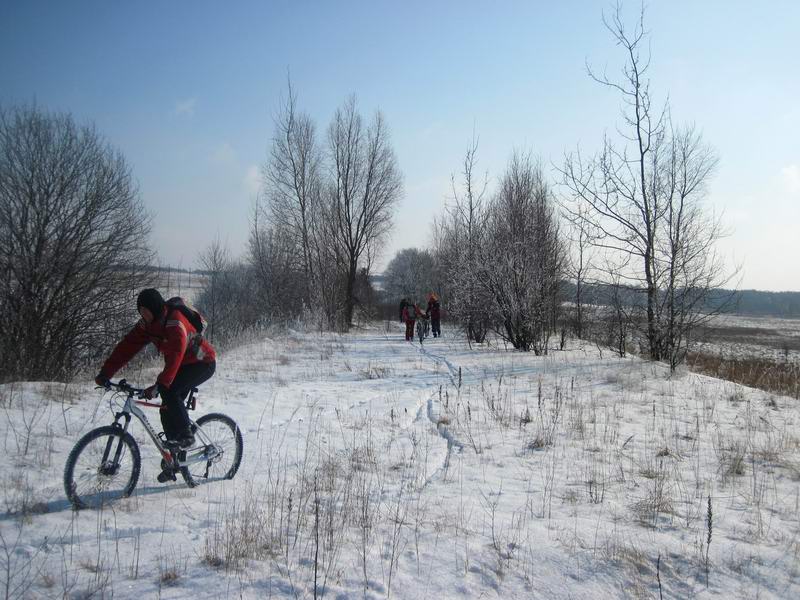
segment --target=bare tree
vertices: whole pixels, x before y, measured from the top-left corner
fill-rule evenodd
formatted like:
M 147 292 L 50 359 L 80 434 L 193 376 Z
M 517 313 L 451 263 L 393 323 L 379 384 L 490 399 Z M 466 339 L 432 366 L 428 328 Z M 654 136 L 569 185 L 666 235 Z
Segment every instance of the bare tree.
M 77 126 L 70 115 L 47 113 L 35 107 L 0 108 L 0 313 L 0 378 L 63 379 L 74 373 L 82 361 L 98 356 L 132 312 L 132 301 L 138 288 L 148 283 L 145 268 L 153 257 L 147 245 L 151 221 L 142 206 L 130 170 L 123 156 L 110 146 L 92 126 Z
M 336 112 L 328 131 L 331 177 L 329 184 L 326 219 L 332 228 L 336 265 L 345 278 L 344 312 L 342 316 L 344 329 L 350 326 L 357 299 L 355 292 L 359 265 L 368 269 L 377 243 L 385 238 L 392 223 L 393 209 L 401 197 L 402 183 L 394 152 L 390 145 L 388 129 L 381 114 L 376 113 L 370 125 L 364 128 L 362 116 L 358 113 L 355 98 L 351 97 Z
M 226 309 L 226 301 L 230 293 L 230 283 L 232 267 L 232 263 L 228 249 L 217 237 L 212 243 L 200 256 L 200 261 L 206 274 L 206 280 L 198 301 L 198 307 L 206 318 L 208 322 L 208 332 L 204 331 L 204 335 L 214 342 L 218 334 L 225 331 L 229 313 Z
M 609 347 L 614 348 L 621 358 L 625 358 L 630 342 L 630 332 L 636 321 L 636 315 L 639 308 L 631 299 L 636 294 L 624 282 L 615 267 L 608 267 L 606 271 L 608 275 L 608 283 L 603 286 L 606 298 L 606 342 Z
M 664 216 L 664 233 L 656 250 L 659 268 L 659 301 L 658 312 L 660 323 L 662 358 L 668 361 L 673 370 L 685 359 L 692 331 L 722 310 L 732 301 L 732 292 L 713 308 L 709 307 L 711 296 L 726 285 L 733 275 L 726 272 L 724 262 L 715 250 L 715 242 L 725 235 L 720 220 L 704 210 L 700 200 L 704 195 L 706 183 L 717 162 L 715 155 L 692 128 L 671 132 L 662 191 L 669 199 L 668 208 Z
M 568 216 L 572 253 L 569 257 L 566 264 L 567 273 L 574 284 L 573 302 L 571 323 L 572 333 L 579 338 L 584 338 L 585 332 L 587 302 L 591 300 L 587 296 L 587 289 L 591 282 L 591 277 L 594 267 L 593 263 L 592 246 L 594 237 L 585 213 L 586 208 L 582 205 L 577 207 L 578 217 L 573 219 Z
M 277 228 L 263 223 L 261 211 L 256 207 L 253 212 L 249 241 L 248 258 L 251 276 L 254 280 L 254 291 L 249 300 L 253 312 L 257 313 L 260 319 L 268 322 L 298 315 L 302 307 L 302 302 L 298 301 L 302 296 L 305 286 L 303 282 L 302 272 L 296 260 L 294 239 L 285 229 Z
M 487 216 L 485 202 L 488 186 L 488 174 L 479 180 L 476 173 L 478 141 L 474 134 L 472 141 L 466 152 L 462 165 L 461 178 L 457 181 L 455 175 L 451 176 L 452 200 L 444 218 L 435 223 L 435 250 L 437 269 L 441 274 L 444 289 L 442 299 L 447 304 L 449 313 L 461 322 L 469 341 L 483 342 L 488 330 L 487 299 L 485 287 L 480 284 L 477 276 L 482 258 L 480 251 L 483 244 Z
M 296 97 L 290 81 L 286 100 L 275 118 L 275 131 L 269 156 L 264 168 L 264 193 L 255 210 L 252 225 L 250 262 L 256 267 L 265 295 L 279 297 L 275 285 L 262 277 L 267 273 L 290 278 L 289 286 L 293 293 L 300 287 L 294 301 L 297 311 L 313 317 L 321 327 L 328 328 L 335 324 L 346 330 L 352 322 L 354 308 L 372 298 L 369 276 L 373 261 L 390 228 L 393 210 L 402 192 L 401 178 L 383 117 L 378 112 L 369 126 L 365 127 L 354 98 L 350 98 L 337 111 L 328 131 L 326 149 L 317 144 L 314 122 L 307 115 L 298 113 Z
M 316 273 L 319 266 L 315 260 L 314 250 L 321 212 L 321 168 L 322 158 L 321 149 L 317 143 L 314 123 L 307 114 L 298 114 L 296 106 L 296 96 L 289 80 L 287 98 L 274 120 L 275 131 L 268 161 L 263 168 L 267 204 L 264 208 L 269 224 L 283 231 L 297 249 L 303 276 L 303 288 L 302 300 L 308 307 L 312 302 L 312 293 L 317 288 Z
M 216 239 L 201 255 L 201 261 L 206 274 L 205 284 L 197 296 L 196 305 L 207 321 L 207 327 L 203 333 L 218 347 L 237 341 L 237 336 L 250 328 L 269 321 L 264 316 L 266 312 L 263 304 L 259 303 L 259 278 L 255 276 L 255 267 L 247 262 L 231 259 L 228 249 Z
M 697 322 L 699 309 L 712 289 L 729 281 L 717 260 L 711 261 L 717 268 L 715 277 L 697 277 L 702 273 L 710 274 L 707 268 L 709 253 L 722 233 L 718 222 L 705 229 L 698 226 L 704 219 L 701 207 L 707 180 L 717 163 L 714 155 L 693 128 L 678 133 L 672 127 L 668 104 L 657 110 L 653 105 L 646 76 L 650 61 L 649 55 L 643 56 L 642 49 L 646 40 L 643 8 L 632 33 L 623 24 L 621 8 L 618 4 L 609 22 L 604 16 L 603 23 L 626 54 L 626 63 L 620 81 L 588 71 L 595 81 L 618 92 L 623 100 L 623 128 L 620 132 L 621 142 L 616 143 L 606 136 L 601 153 L 587 161 L 578 153 L 567 156 L 562 172 L 562 180 L 574 201 L 565 206 L 572 220 L 599 233 L 593 243 L 627 287 L 641 289 L 646 297 L 646 339 L 650 357 L 655 360 L 672 360 L 682 355 L 686 329 L 679 335 L 677 321 L 688 324 Z M 681 319 L 670 317 L 672 313 L 685 314 Z M 688 318 L 687 311 L 696 315 Z

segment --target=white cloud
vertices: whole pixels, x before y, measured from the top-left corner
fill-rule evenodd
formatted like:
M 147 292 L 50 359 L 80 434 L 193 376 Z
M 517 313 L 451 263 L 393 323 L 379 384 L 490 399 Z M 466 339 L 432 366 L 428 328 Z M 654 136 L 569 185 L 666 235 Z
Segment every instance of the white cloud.
M 252 165 L 247 168 L 243 183 L 245 189 L 249 195 L 256 195 L 259 193 L 261 185 L 261 176 L 259 168 L 257 165 Z
M 785 187 L 791 194 L 800 194 L 800 166 L 796 165 L 790 165 L 781 169 L 782 180 Z
M 194 114 L 196 102 L 196 98 L 192 97 L 184 100 L 180 100 L 176 103 L 174 111 L 176 115 L 192 117 Z

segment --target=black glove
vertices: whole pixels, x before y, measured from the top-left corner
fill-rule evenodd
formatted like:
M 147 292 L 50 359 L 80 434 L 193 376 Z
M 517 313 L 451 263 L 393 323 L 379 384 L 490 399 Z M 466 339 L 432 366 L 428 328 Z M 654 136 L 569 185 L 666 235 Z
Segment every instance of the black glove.
M 154 398 L 158 396 L 160 389 L 159 384 L 154 384 L 143 390 L 142 394 L 144 398 L 149 400 Z
M 97 385 L 101 387 L 108 388 L 110 381 L 106 375 L 102 373 L 98 373 L 94 380 Z

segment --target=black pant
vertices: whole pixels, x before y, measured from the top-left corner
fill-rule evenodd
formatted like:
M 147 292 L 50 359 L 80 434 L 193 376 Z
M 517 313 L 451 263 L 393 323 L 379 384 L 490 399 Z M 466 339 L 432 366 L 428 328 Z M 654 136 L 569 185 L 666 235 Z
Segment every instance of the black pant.
M 161 394 L 162 398 L 162 407 L 160 411 L 161 422 L 168 439 L 173 440 L 188 430 L 190 422 L 187 409 L 185 405 L 185 401 L 191 389 L 208 380 L 215 372 L 215 362 L 200 362 L 180 367 L 169 389 Z
M 432 317 L 431 322 L 432 333 L 434 337 L 438 337 L 441 335 L 440 324 L 440 319 L 438 318 L 433 318 Z

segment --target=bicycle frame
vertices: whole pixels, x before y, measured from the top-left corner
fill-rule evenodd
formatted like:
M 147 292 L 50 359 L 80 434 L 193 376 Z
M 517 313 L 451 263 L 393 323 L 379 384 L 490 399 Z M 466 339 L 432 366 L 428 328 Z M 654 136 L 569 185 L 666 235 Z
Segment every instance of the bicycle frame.
M 429 322 L 427 317 L 422 317 L 417 320 L 416 329 L 416 333 L 419 338 L 421 344 L 423 339 L 428 337 L 429 333 Z
M 134 396 L 138 390 L 121 385 L 117 388 L 126 392 L 127 396 L 121 411 L 116 413 L 113 426 L 121 428 L 123 432 L 127 432 L 131 421 L 131 416 L 135 416 L 141 423 L 149 436 L 158 449 L 162 457 L 167 463 L 179 468 L 196 463 L 211 461 L 219 455 L 219 451 L 191 418 L 190 423 L 196 430 L 196 434 L 200 439 L 203 445 L 191 451 L 175 453 L 163 443 L 149 421 L 147 417 L 137 404 L 153 407 L 158 407 L 162 405 L 135 400 Z M 120 419 L 124 419 L 124 425 L 120 424 Z M 117 453 L 121 452 L 121 444 L 117 451 Z M 178 454 L 184 454 L 183 458 L 179 458 Z M 115 462 L 120 457 L 116 456 Z

